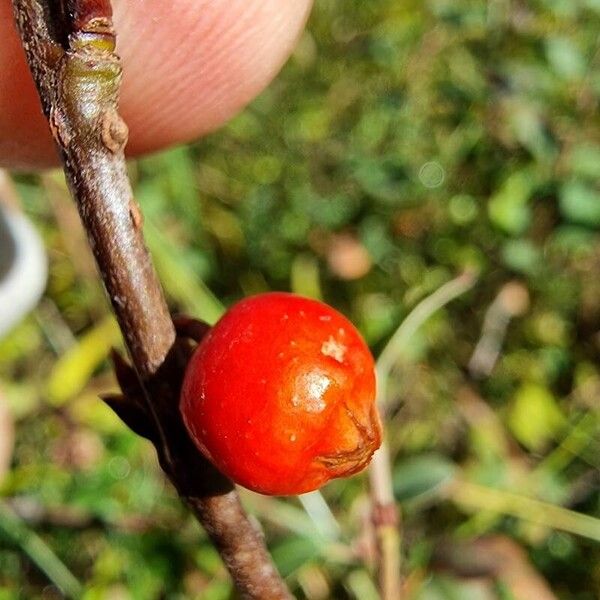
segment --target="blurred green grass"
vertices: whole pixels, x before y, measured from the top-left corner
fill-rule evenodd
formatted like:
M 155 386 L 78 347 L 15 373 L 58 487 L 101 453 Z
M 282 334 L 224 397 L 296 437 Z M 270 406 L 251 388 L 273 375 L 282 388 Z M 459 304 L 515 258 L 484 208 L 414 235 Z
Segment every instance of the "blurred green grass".
M 387 381 L 388 433 L 394 460 L 394 492 L 403 511 L 405 569 L 411 598 L 511 598 L 501 574 L 487 574 L 494 586 L 474 586 L 455 566 L 440 573 L 438 553 L 444 543 L 463 544 L 485 534 L 507 536 L 519 545 L 558 599 L 592 600 L 600 596 L 600 401 L 600 69 L 598 0 L 468 1 L 320 1 L 293 57 L 270 88 L 226 128 L 199 142 L 132 163 L 131 176 L 145 216 L 147 239 L 174 311 L 187 312 L 213 323 L 227 304 L 242 296 L 271 289 L 290 289 L 326 300 L 353 318 L 377 355 L 415 305 L 465 269 L 478 272 L 478 285 L 427 320 L 408 340 Z M 51 257 L 50 284 L 41 306 L 0 345 L 0 386 L 16 419 L 18 436 L 12 466 L 0 487 L 0 599 L 57 598 L 62 562 L 83 587 L 85 598 L 229 598 L 232 591 L 215 551 L 163 481 L 149 446 L 129 433 L 96 398 L 115 387 L 106 358 L 116 333 L 65 190 L 54 177 L 18 176 L 17 182 L 24 206 L 43 234 Z M 365 534 L 366 477 L 331 483 L 323 492 L 334 517 L 307 515 L 297 501 L 244 496 L 264 526 L 276 560 L 298 598 L 376 598 L 368 554 L 360 543 Z M 473 379 L 468 367 L 488 313 L 507 282 L 516 282 L 527 301 L 508 323 L 497 363 L 489 376 Z M 27 540 L 40 539 L 32 557 Z

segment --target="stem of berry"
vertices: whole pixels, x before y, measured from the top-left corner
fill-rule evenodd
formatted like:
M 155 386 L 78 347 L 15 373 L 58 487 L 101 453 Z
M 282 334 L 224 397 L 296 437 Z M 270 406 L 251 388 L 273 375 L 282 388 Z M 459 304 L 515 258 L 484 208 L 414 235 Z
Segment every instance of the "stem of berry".
M 260 534 L 244 512 L 232 484 L 203 459 L 187 438 L 178 411 L 178 398 L 186 353 L 174 350 L 176 334 L 161 287 L 144 244 L 140 212 L 134 199 L 126 171 L 124 148 L 127 141 L 127 127 L 117 112 L 121 76 L 120 62 L 115 52 L 115 38 L 110 0 L 13 0 L 14 13 L 25 52 L 48 121 L 63 162 L 65 173 L 133 362 L 143 400 L 127 397 L 114 398 L 109 403 L 135 430 L 146 432 L 156 446 L 164 470 L 204 527 L 220 552 L 241 595 L 246 598 L 287 599 L 291 595 L 274 567 Z M 126 366 L 121 364 L 122 380 L 127 380 Z

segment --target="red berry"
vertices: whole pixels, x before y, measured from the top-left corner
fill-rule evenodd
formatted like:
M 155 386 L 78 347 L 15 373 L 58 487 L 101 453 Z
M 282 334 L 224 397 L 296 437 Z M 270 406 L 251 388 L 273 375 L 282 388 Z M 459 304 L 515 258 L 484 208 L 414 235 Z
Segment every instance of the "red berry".
M 220 470 L 238 484 L 263 494 L 282 495 L 300 494 L 317 489 L 331 479 L 356 473 L 366 466 L 381 442 L 381 427 L 375 404 L 375 374 L 373 358 L 357 330 L 344 316 L 325 304 L 288 293 L 268 293 L 245 299 L 231 308 L 201 341 L 188 366 L 182 388 L 181 409 L 186 427 L 197 446 Z

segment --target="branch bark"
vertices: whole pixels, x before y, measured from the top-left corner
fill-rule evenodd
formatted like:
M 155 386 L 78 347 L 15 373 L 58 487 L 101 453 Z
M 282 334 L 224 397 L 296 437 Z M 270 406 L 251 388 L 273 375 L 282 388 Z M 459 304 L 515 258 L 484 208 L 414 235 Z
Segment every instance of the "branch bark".
M 122 68 L 115 52 L 115 37 L 110 0 L 13 0 L 14 13 L 29 66 L 38 89 L 43 109 L 62 158 L 66 177 L 75 200 L 104 283 L 124 336 L 135 369 L 115 355 L 115 367 L 124 395 L 105 400 L 133 430 L 151 440 L 156 447 L 161 465 L 183 499 L 190 507 L 218 549 L 241 595 L 253 599 L 284 599 L 292 597 L 273 565 L 260 533 L 245 514 L 231 482 L 218 472 L 196 449 L 186 433 L 178 409 L 180 384 L 190 351 L 189 342 L 178 338 L 160 285 L 143 240 L 141 214 L 133 196 L 125 167 L 124 149 L 127 139 L 127 127 L 117 112 Z

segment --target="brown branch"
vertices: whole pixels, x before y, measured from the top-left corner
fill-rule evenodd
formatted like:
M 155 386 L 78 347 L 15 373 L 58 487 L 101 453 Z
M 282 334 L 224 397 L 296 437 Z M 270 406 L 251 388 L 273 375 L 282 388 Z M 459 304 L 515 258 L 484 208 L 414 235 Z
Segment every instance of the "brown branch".
M 62 158 L 66 177 L 75 200 L 104 283 L 121 327 L 135 370 L 130 369 L 123 359 L 116 358 L 117 375 L 124 395 L 105 399 L 133 430 L 150 439 L 156 446 L 161 466 L 214 541 L 243 598 L 280 599 L 292 597 L 272 564 L 260 534 L 245 514 L 231 482 L 214 469 L 194 447 L 184 428 L 178 408 L 178 395 L 190 348 L 187 341 L 178 340 L 161 288 L 143 241 L 142 222 L 127 176 L 123 149 L 127 140 L 127 128 L 118 113 L 118 98 L 121 76 L 119 59 L 114 52 L 115 41 L 109 0 L 13 0 L 16 21 L 32 75 L 37 86 L 43 108 Z

